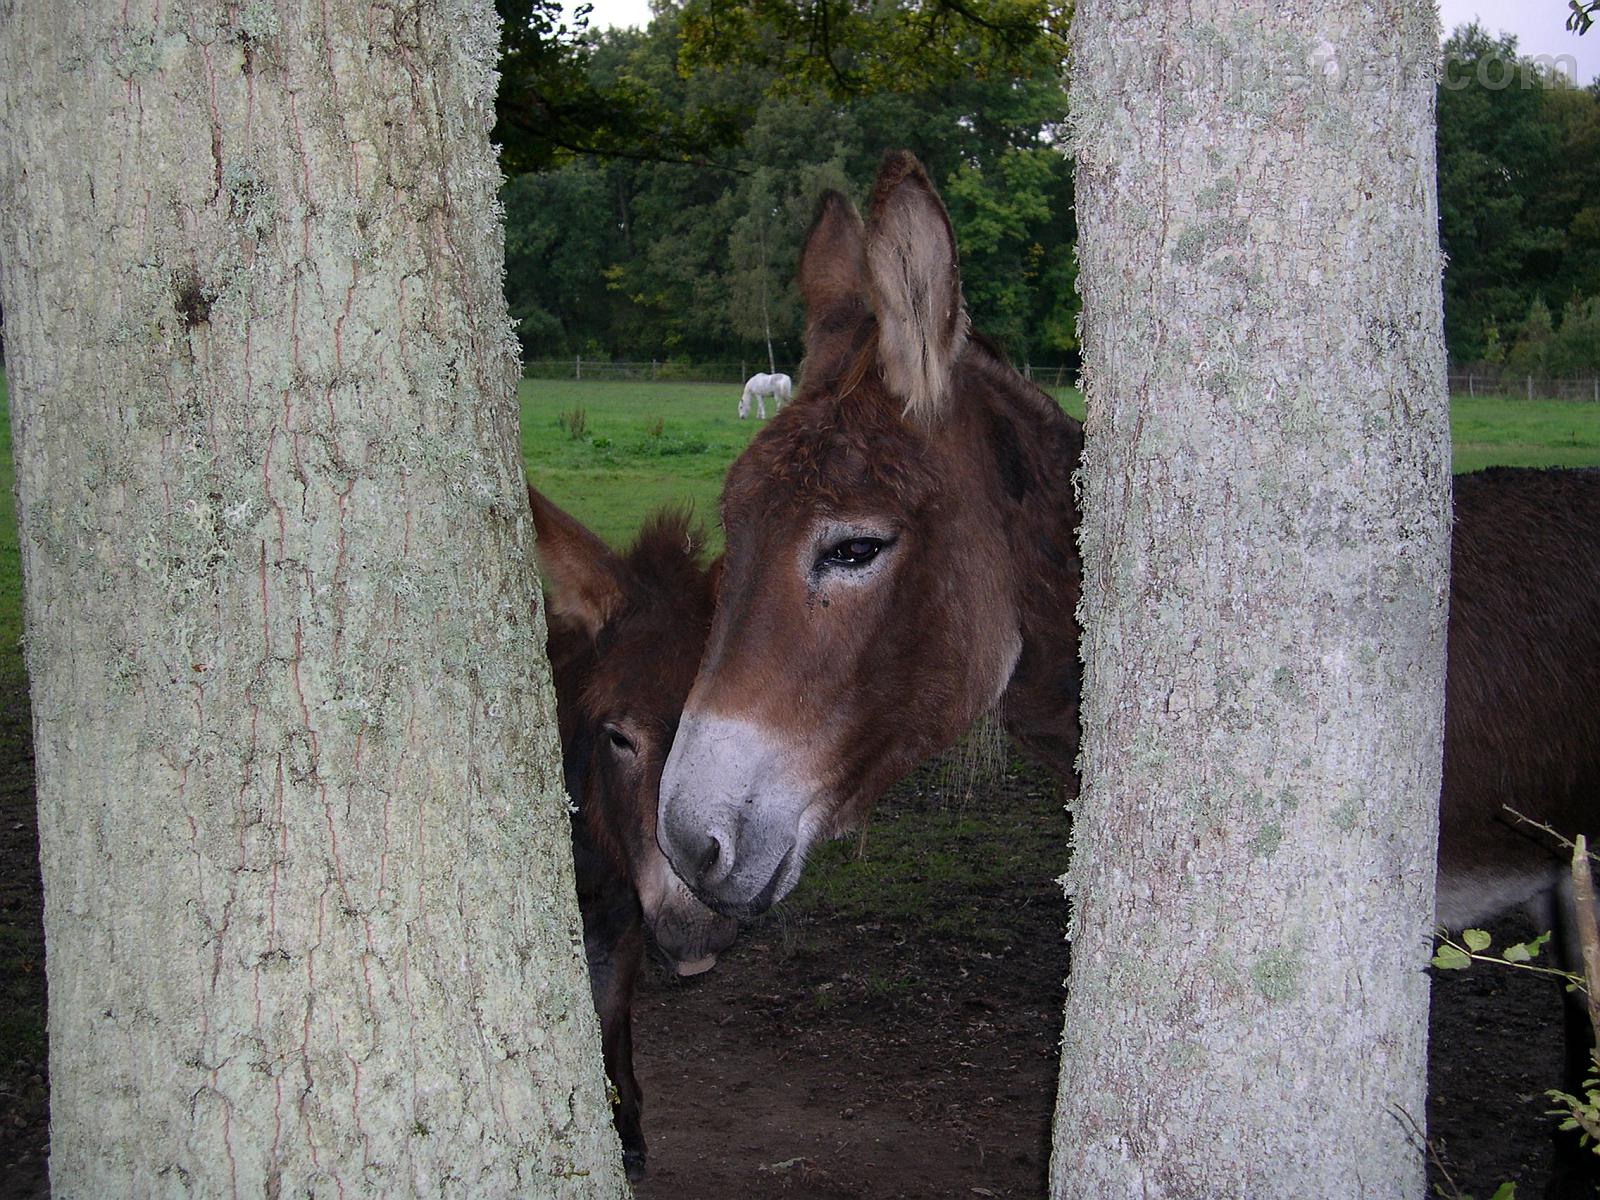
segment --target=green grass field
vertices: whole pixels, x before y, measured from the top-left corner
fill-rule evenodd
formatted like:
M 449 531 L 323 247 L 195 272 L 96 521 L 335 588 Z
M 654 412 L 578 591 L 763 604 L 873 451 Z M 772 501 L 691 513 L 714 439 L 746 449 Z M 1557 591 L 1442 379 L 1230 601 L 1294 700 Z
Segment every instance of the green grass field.
M 1459 473 L 1494 465 L 1571 467 L 1600 465 L 1600 405 L 1544 400 L 1531 401 L 1490 397 L 1459 397 L 1452 400 L 1451 419 L 1454 470 Z
M 723 473 L 761 424 L 736 419 L 737 385 L 715 384 L 523 380 L 519 388 L 522 450 L 531 482 L 613 544 L 625 545 L 645 514 L 665 503 L 689 503 L 717 541 L 717 502 Z M 1473 470 L 1488 465 L 1600 465 L 1600 406 L 1479 397 L 1457 399 L 1451 409 L 1456 470 Z M 20 565 L 14 507 L 10 425 L 4 372 L 0 372 L 0 672 L 20 679 Z M 1082 417 L 1082 397 L 1075 391 L 1063 388 L 1058 397 L 1067 411 Z M 584 426 L 578 437 L 571 436 L 572 413 L 582 410 Z

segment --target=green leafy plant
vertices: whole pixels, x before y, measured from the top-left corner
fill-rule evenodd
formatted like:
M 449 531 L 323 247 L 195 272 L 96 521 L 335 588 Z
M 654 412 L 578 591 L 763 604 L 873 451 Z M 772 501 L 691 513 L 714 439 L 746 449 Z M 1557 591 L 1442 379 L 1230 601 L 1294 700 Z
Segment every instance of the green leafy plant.
M 1528 970 L 1560 978 L 1568 982 L 1569 987 L 1582 986 L 1579 977 L 1553 967 L 1533 964 L 1552 935 L 1547 931 L 1528 941 L 1507 946 L 1497 953 L 1492 951 L 1492 937 L 1487 931 L 1473 928 L 1462 931 L 1459 942 L 1443 930 L 1438 931 L 1439 946 L 1430 962 L 1433 967 L 1445 970 L 1461 970 L 1470 967 L 1473 962 L 1482 962 Z
M 1600 1155 L 1600 1052 L 1592 1049 L 1590 1053 L 1590 1069 L 1582 1083 L 1583 1093 L 1581 1097 L 1556 1089 L 1550 1090 L 1546 1093 L 1558 1106 L 1547 1111 L 1561 1118 L 1560 1128 L 1567 1131 L 1578 1130 L 1580 1143 Z
M 1547 931 L 1528 941 L 1515 943 L 1494 952 L 1492 935 L 1479 928 L 1464 929 L 1457 940 L 1441 929 L 1437 932 L 1438 944 L 1430 965 L 1442 970 L 1465 970 L 1475 963 L 1487 963 L 1552 976 L 1563 981 L 1568 991 L 1582 993 L 1596 1036 L 1600 1039 L 1600 930 L 1596 928 L 1591 858 L 1583 834 L 1570 842 L 1548 827 L 1511 812 L 1520 821 L 1546 833 L 1571 853 L 1572 901 L 1585 972 L 1579 974 L 1534 962 L 1553 936 Z M 1551 1088 L 1545 1093 L 1557 1106 L 1547 1111 L 1560 1119 L 1560 1129 L 1578 1132 L 1580 1144 L 1600 1156 L 1600 1050 L 1590 1049 L 1591 1069 L 1582 1083 L 1581 1096 Z M 1514 1195 L 1508 1183 L 1496 1191 L 1492 1200 L 1505 1200 Z M 1442 1194 L 1467 1200 L 1453 1189 Z

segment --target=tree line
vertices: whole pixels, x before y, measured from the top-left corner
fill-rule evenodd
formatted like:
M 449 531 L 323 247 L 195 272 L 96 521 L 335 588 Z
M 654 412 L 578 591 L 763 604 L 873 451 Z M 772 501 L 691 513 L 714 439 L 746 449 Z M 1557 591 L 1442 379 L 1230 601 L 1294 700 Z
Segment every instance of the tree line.
M 776 55 L 749 54 L 722 67 L 684 68 L 685 13 L 666 9 L 644 30 L 610 30 L 587 39 L 587 72 L 596 94 L 624 98 L 631 119 L 656 122 L 632 147 L 603 138 L 602 154 L 557 154 L 547 168 L 513 175 L 503 189 L 507 231 L 507 299 L 526 358 L 664 356 L 692 361 L 743 357 L 765 362 L 769 330 L 777 362 L 798 361 L 801 313 L 793 273 L 816 198 L 829 187 L 857 196 L 887 146 L 915 152 L 942 188 L 958 234 L 968 301 L 981 327 L 1015 355 L 1058 362 L 1077 349 L 1071 162 L 1060 151 L 1067 106 L 1059 75 L 1039 46 L 1030 70 L 941 75 L 910 91 L 878 83 L 875 74 L 840 90 Z M 514 164 L 527 150 L 510 130 Z
M 1004 70 L 930 71 L 903 87 L 869 55 L 857 78 L 830 77 L 825 59 L 784 57 L 782 34 L 709 23 L 706 5 L 662 10 L 646 30 L 610 30 L 575 37 L 581 80 L 566 80 L 572 110 L 585 115 L 587 138 L 533 146 L 503 119 L 508 300 L 525 359 L 572 356 L 766 361 L 768 339 L 779 364 L 799 358 L 800 308 L 793 280 L 799 245 L 819 192 L 867 179 L 887 146 L 912 149 L 942 189 L 958 236 L 967 301 L 975 323 L 1018 362 L 1075 363 L 1078 352 L 1074 185 L 1059 43 L 1045 39 L 1011 53 Z M 1584 88 L 1517 51 L 1515 39 L 1472 23 L 1448 38 L 1438 91 L 1438 175 L 1447 341 L 1452 361 L 1544 376 L 1600 371 L 1600 152 L 1600 82 Z M 737 33 L 749 35 L 744 52 L 720 61 L 721 42 Z M 559 126 L 558 105 L 546 105 L 544 132 Z

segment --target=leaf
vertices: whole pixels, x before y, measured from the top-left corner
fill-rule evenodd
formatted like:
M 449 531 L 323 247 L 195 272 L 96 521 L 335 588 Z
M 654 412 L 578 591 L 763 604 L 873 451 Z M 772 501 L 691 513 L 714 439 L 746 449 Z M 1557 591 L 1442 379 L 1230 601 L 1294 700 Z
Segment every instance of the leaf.
M 1450 970 L 1466 969 L 1471 961 L 1468 955 L 1456 946 L 1447 943 L 1440 946 L 1431 961 L 1432 965 L 1439 969 Z
M 1514 963 L 1527 962 L 1534 956 L 1537 950 L 1524 943 L 1518 943 L 1505 948 L 1502 953 L 1502 957 L 1505 961 Z
M 1514 1182 L 1508 1181 L 1500 1185 L 1491 1196 L 1489 1200 L 1515 1200 L 1516 1187 Z
M 1487 949 L 1492 943 L 1491 935 L 1482 929 L 1467 929 L 1463 931 L 1462 938 L 1468 950 L 1474 953 L 1479 953 Z

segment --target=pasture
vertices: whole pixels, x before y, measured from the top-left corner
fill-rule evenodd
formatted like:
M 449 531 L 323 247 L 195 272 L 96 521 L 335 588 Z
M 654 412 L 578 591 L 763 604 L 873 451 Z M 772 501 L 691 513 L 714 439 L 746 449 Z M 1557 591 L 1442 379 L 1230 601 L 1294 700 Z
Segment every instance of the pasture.
M 522 448 L 530 482 L 615 545 L 626 541 L 646 513 L 663 503 L 690 503 L 718 545 L 717 502 L 725 469 L 760 427 L 758 419 L 738 420 L 739 385 L 665 382 L 603 382 L 524 379 L 519 388 Z M 1084 401 L 1075 389 L 1060 389 L 1056 394 L 1066 410 L 1081 419 Z M 584 434 L 573 437 L 571 413 L 583 412 Z
M 1065 866 L 1066 822 L 1053 782 L 1015 760 L 1001 743 L 980 736 L 950 760 L 921 769 L 880 805 L 864 835 L 822 848 L 792 899 L 754 924 L 713 973 L 691 982 L 653 976 L 642 990 L 635 1028 L 652 1168 L 640 1196 L 1022 1196 L 1040 1192 L 1067 957 L 1058 876 Z M 714 538 L 722 472 L 760 426 L 737 418 L 738 385 L 523 381 L 519 390 L 522 450 L 530 481 L 612 543 L 625 543 L 646 512 L 663 503 L 690 503 Z M 1542 1088 L 1558 1082 L 1556 996 L 1539 981 L 1478 973 L 1443 979 L 1435 989 L 1433 1087 L 1428 1120 L 1463 1189 L 1485 1196 L 1513 1176 L 1535 1195 L 1545 1152 Z M 44 1135 L 45 1066 L 42 963 L 29 727 L 20 647 L 20 578 L 4 375 L 0 373 L 0 1094 L 0 1177 L 37 1180 Z M 1490 465 L 1600 465 L 1600 406 L 1480 398 L 1455 401 L 1451 425 L 1458 471 Z M 1057 399 L 1081 418 L 1082 397 L 1064 388 Z

